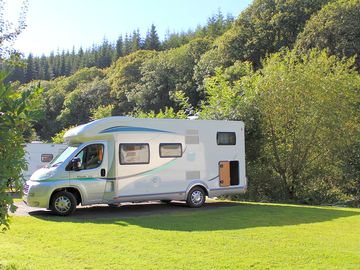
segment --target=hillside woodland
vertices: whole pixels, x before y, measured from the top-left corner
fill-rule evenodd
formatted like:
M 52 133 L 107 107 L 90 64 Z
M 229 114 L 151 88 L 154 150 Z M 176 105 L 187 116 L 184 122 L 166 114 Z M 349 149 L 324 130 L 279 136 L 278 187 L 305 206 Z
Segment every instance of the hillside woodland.
M 31 54 L 23 59 L 24 65 L 13 69 L 7 80 L 20 93 L 40 84 L 42 91 L 37 97 L 38 104 L 32 108 L 40 116 L 32 122 L 32 132 L 25 133 L 28 140 L 58 141 L 66 128 L 111 115 L 129 115 L 141 117 L 168 117 L 184 118 L 195 115 L 202 119 L 243 120 L 246 127 L 246 153 L 249 188 L 245 195 L 232 198 L 262 201 L 282 201 L 315 204 L 338 203 L 356 205 L 360 199 L 360 61 L 358 55 L 360 51 L 360 0 L 254 0 L 252 4 L 236 18 L 225 16 L 220 12 L 209 18 L 207 24 L 185 33 L 169 33 L 163 41 L 159 40 L 155 25 L 151 26 L 145 38 L 141 37 L 138 30 L 119 38 L 114 44 L 106 40 L 101 45 L 79 51 L 53 53 L 49 56 L 36 57 Z

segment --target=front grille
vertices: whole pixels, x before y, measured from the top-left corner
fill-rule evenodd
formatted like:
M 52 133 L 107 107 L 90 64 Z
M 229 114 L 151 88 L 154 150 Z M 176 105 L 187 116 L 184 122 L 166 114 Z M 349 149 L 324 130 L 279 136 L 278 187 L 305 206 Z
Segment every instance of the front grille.
M 29 185 L 25 184 L 23 189 L 23 193 L 26 194 L 28 193 L 29 189 Z

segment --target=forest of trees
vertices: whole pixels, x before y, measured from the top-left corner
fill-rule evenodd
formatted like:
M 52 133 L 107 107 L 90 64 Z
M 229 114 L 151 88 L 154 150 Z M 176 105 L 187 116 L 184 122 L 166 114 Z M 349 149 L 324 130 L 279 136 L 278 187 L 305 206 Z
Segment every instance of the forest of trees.
M 42 114 L 33 124 L 33 130 L 27 139 L 50 141 L 65 129 L 105 116 L 116 115 L 127 115 L 153 117 L 186 117 L 196 115 L 203 119 L 244 120 L 246 128 L 246 154 L 249 185 L 247 194 L 241 198 L 264 201 L 293 201 L 305 203 L 355 203 L 360 201 L 360 62 L 357 56 L 360 51 L 360 0 L 296 0 L 292 1 L 254 0 L 252 4 L 235 19 L 230 16 L 225 18 L 220 12 L 209 18 L 207 25 L 185 33 L 170 33 L 163 42 L 158 38 L 155 25 L 151 26 L 145 38 L 141 37 L 138 31 L 121 37 L 114 43 L 104 40 L 103 44 L 84 50 L 58 53 L 40 57 L 27 56 L 24 67 L 17 67 L 8 79 L 20 91 L 39 84 L 42 88 L 41 104 L 35 109 Z
M 114 62 L 121 57 L 128 55 L 139 50 L 151 50 L 160 51 L 169 49 L 179 47 L 187 43 L 192 39 L 204 37 L 211 38 L 215 38 L 219 36 L 229 29 L 235 19 L 230 15 L 224 16 L 219 9 L 218 13 L 209 18 L 206 26 L 199 26 L 194 30 L 178 33 L 167 33 L 164 41 L 161 41 L 157 33 L 156 27 L 153 23 L 147 32 L 146 36 L 142 37 L 138 29 L 129 34 L 120 35 L 116 42 L 110 42 L 106 39 L 99 45 L 94 45 L 90 48 L 83 49 L 81 46 L 77 51 L 74 47 L 72 50 L 51 52 L 49 56 L 42 55 L 40 58 L 30 53 L 27 57 L 24 57 L 22 66 L 18 66 L 7 79 L 7 81 L 18 81 L 21 83 L 27 83 L 36 80 L 51 80 L 61 76 L 68 76 L 75 73 L 78 70 L 87 67 L 107 68 Z

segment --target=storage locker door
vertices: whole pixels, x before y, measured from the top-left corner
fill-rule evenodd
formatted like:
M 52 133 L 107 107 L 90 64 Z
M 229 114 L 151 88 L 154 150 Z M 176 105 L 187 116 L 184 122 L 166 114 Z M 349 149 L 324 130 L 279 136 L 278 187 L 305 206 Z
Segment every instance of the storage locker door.
M 230 185 L 230 162 L 228 161 L 220 161 L 219 164 L 219 178 L 220 186 L 222 187 L 226 187 Z

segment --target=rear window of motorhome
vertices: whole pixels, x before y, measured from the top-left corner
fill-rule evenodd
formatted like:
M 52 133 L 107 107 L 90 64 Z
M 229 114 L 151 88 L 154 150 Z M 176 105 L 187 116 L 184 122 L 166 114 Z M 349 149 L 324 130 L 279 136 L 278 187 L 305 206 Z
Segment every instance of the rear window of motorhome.
M 235 132 L 217 132 L 217 144 L 220 145 L 235 145 L 236 143 L 236 136 Z
M 120 164 L 123 165 L 144 164 L 148 164 L 150 161 L 150 159 L 149 144 L 120 144 L 119 150 Z
M 161 143 L 159 147 L 159 151 L 161 159 L 162 158 L 170 158 L 181 157 L 182 155 L 182 144 L 180 143 Z
M 41 162 L 47 163 L 52 161 L 53 157 L 53 155 L 51 154 L 42 154 L 41 157 Z

